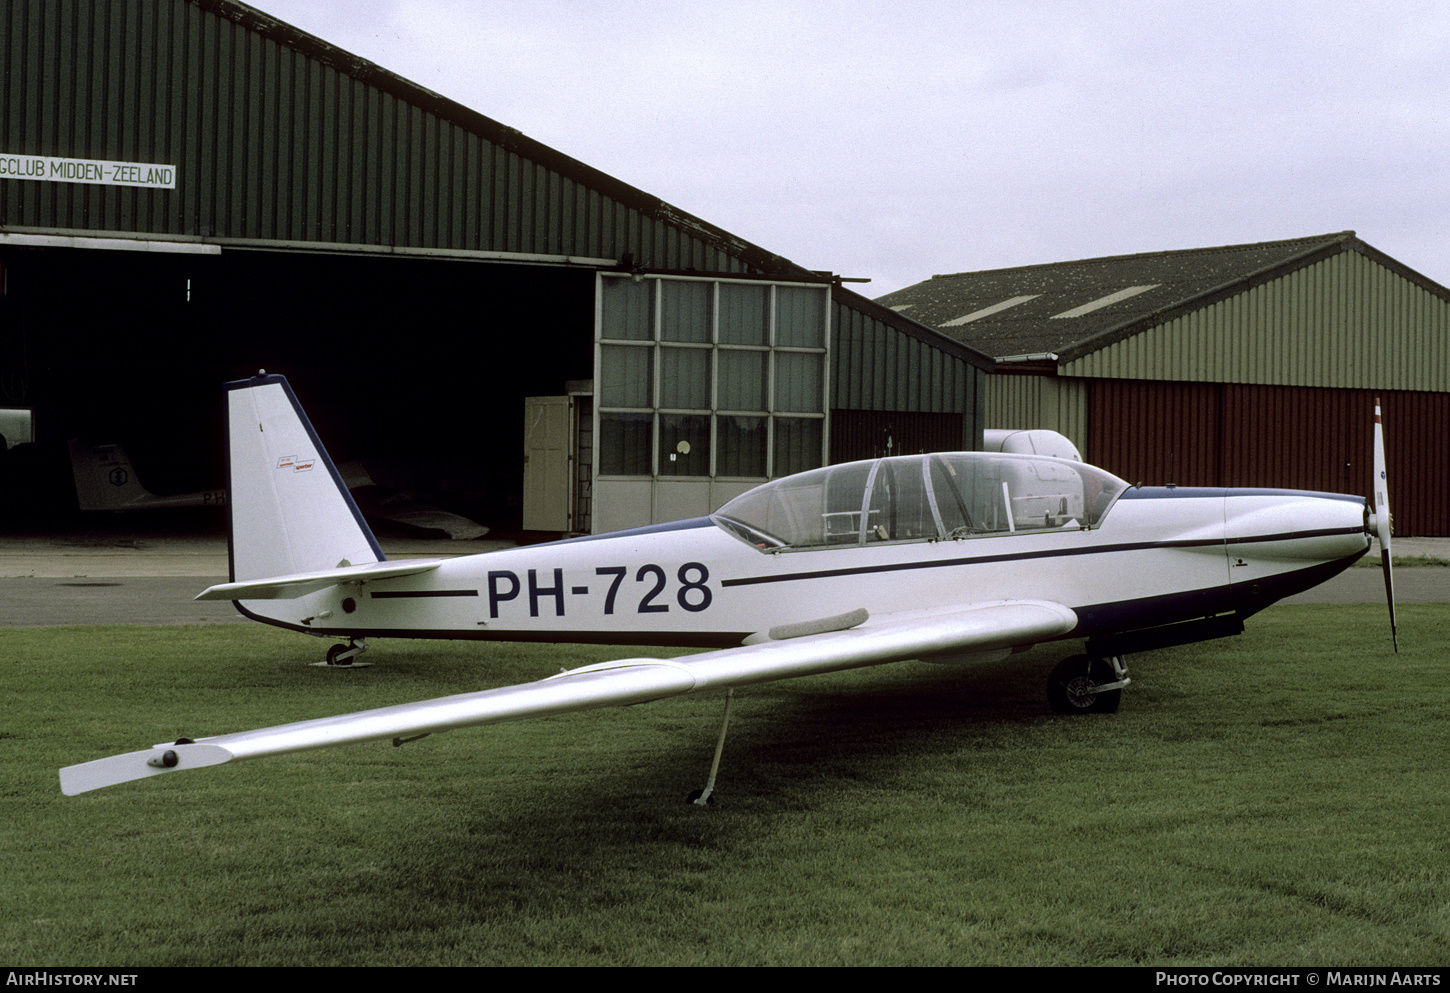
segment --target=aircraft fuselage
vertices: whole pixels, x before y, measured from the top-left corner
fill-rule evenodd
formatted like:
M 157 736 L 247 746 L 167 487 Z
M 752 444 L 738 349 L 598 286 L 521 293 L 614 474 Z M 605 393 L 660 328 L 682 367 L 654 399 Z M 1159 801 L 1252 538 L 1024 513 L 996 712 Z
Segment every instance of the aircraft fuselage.
M 1369 551 L 1364 500 L 1355 496 L 1295 491 L 1168 487 L 1125 487 L 1094 527 L 1075 524 L 928 539 L 863 541 L 820 547 L 763 546 L 709 518 L 454 558 L 423 575 L 331 587 L 297 599 L 242 601 L 239 608 L 259 620 L 320 635 L 354 637 L 421 637 L 667 645 L 710 647 L 737 645 L 749 635 L 864 608 L 873 613 L 926 613 L 984 601 L 1048 599 L 1073 608 L 1081 623 L 1068 637 L 1090 637 L 1231 612 L 1244 616 L 1326 580 Z

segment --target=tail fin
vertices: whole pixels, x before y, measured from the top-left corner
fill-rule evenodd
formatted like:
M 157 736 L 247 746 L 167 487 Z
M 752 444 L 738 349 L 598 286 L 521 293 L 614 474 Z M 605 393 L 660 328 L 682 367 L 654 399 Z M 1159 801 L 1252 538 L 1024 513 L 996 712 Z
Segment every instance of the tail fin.
M 230 496 L 228 501 L 232 581 L 237 582 L 385 561 L 382 551 L 284 376 L 260 373 L 254 378 L 227 384 Z
M 161 496 L 149 491 L 140 480 L 124 448 L 118 444 L 91 445 L 79 439 L 71 439 L 68 444 L 78 506 L 81 511 L 117 511 L 219 506 L 226 502 L 225 490 L 218 490 Z
M 140 483 L 125 451 L 120 445 L 89 445 L 79 439 L 71 439 L 68 443 L 70 458 L 79 508 L 84 511 L 119 510 L 147 503 L 153 495 Z

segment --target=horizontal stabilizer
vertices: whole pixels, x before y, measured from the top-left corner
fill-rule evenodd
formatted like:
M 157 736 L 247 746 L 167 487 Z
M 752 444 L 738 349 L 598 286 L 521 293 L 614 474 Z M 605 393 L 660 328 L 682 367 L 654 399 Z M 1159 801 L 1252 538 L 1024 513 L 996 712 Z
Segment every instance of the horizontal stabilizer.
M 403 560 L 348 565 L 326 570 L 222 584 L 210 587 L 193 599 L 198 600 L 247 600 L 292 599 L 336 585 L 353 584 L 420 574 L 437 569 L 443 560 Z

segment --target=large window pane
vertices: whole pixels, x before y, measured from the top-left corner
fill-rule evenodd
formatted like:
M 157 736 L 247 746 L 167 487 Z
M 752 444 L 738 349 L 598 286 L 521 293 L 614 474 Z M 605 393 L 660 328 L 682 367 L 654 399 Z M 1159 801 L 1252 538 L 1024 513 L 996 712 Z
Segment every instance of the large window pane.
M 626 278 L 604 278 L 602 282 L 603 304 L 602 337 L 608 339 L 653 340 L 653 294 L 654 280 L 644 280 L 638 283 Z
M 662 298 L 661 309 L 661 340 L 678 342 L 711 343 L 711 305 L 713 284 L 708 282 L 665 280 L 661 285 Z
M 767 475 L 766 462 L 766 438 L 768 419 L 763 417 L 725 416 L 716 417 L 716 432 L 718 447 L 716 474 L 723 477 L 739 477 L 762 478 Z
M 652 450 L 653 415 L 645 413 L 600 413 L 599 472 L 604 475 L 622 475 L 647 476 L 651 474 L 650 458 Z
M 767 368 L 766 361 L 769 353 L 761 351 L 722 349 L 718 352 L 719 357 L 718 410 L 766 411 Z
M 823 355 L 814 353 L 776 352 L 775 407 L 776 411 L 817 413 L 823 410 Z
M 769 287 L 763 284 L 746 284 L 722 283 L 719 287 L 719 341 L 723 344 L 758 345 L 768 345 Z
M 776 288 L 776 334 L 775 345 L 783 347 L 802 347 L 825 348 L 824 327 L 826 292 L 822 289 L 814 288 L 781 286 Z
M 775 418 L 774 423 L 774 476 L 783 476 L 817 467 L 822 464 L 823 418 Z
M 661 414 L 659 418 L 660 426 L 660 450 L 658 460 L 658 475 L 663 476 L 710 476 L 710 417 L 706 415 L 683 415 Z
M 711 350 L 706 348 L 679 348 L 661 347 L 659 351 L 661 370 L 660 407 L 709 410 L 711 404 Z
M 826 288 L 781 286 L 769 283 L 647 278 L 601 278 L 602 309 L 596 394 L 600 409 L 599 470 L 607 475 L 716 476 L 746 480 L 793 473 L 821 465 L 824 436 L 826 320 L 830 312 Z
M 605 407 L 636 407 L 643 408 L 651 406 L 653 349 L 649 347 L 603 345 L 601 349 L 601 367 L 600 404 Z

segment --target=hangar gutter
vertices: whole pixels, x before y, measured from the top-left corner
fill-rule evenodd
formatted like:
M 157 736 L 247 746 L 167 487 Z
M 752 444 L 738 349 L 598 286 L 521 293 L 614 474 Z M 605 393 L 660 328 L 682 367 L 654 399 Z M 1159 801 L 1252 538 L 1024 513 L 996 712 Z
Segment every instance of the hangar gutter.
M 601 268 L 612 268 L 618 264 L 615 259 L 559 255 L 422 247 L 226 238 L 202 239 L 154 236 L 137 238 L 99 237 L 90 232 L 46 231 L 42 233 L 0 231 L 0 245 L 23 247 L 71 248 L 174 253 L 181 254 L 220 254 L 223 249 L 297 252 L 323 254 L 440 258 L 464 261 L 497 262 Z
M 180 254 L 221 254 L 221 246 L 197 241 L 141 238 L 120 238 L 98 237 L 93 235 L 35 234 L 0 232 L 0 246 L 91 249 L 173 253 Z

